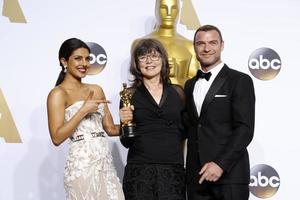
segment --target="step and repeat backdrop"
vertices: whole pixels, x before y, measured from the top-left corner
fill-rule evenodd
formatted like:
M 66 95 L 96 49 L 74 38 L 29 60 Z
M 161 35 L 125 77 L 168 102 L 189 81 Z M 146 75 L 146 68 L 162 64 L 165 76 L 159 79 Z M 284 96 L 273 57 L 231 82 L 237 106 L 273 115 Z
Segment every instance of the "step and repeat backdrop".
M 118 112 L 119 94 L 123 82 L 128 82 L 130 76 L 128 71 L 131 45 L 133 41 L 152 32 L 157 21 L 155 14 L 155 0 L 132 0 L 128 1 L 114 0 L 44 0 L 40 1 L 12 0 L 0 0 L 0 168 L 0 200 L 64 200 L 63 173 L 65 160 L 68 150 L 68 142 L 56 147 L 50 141 L 47 123 L 46 100 L 48 93 L 53 87 L 61 69 L 58 60 L 58 49 L 63 41 L 72 37 L 77 37 L 93 46 L 92 62 L 95 67 L 95 73 L 86 77 L 83 81 L 101 85 L 108 99 L 112 102 L 109 106 L 116 123 L 119 122 Z M 255 136 L 249 148 L 251 163 L 250 200 L 268 199 L 273 200 L 285 200 L 297 198 L 300 177 L 298 172 L 299 167 L 300 141 L 299 130 L 300 96 L 298 87 L 300 86 L 299 46 L 300 42 L 300 0 L 251 0 L 247 1 L 231 0 L 179 0 L 180 11 L 176 29 L 182 36 L 192 40 L 194 31 L 187 21 L 195 20 L 201 24 L 213 24 L 221 29 L 225 43 L 222 60 L 232 68 L 249 74 L 254 81 L 256 93 L 256 117 Z M 121 146 L 118 138 L 110 138 L 110 145 L 118 175 L 122 180 L 124 167 L 126 163 L 127 150 Z M 187 18 L 183 11 L 189 14 L 190 19 L 182 20 Z

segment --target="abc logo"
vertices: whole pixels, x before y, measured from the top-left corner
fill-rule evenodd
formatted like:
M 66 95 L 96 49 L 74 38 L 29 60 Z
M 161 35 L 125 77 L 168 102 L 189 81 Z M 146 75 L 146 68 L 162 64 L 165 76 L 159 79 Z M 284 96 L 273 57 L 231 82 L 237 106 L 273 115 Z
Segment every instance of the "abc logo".
M 281 68 L 281 60 L 278 54 L 273 50 L 269 48 L 260 48 L 256 50 L 250 55 L 248 62 L 248 65 L 249 69 L 253 76 L 261 80 L 270 80 L 274 78 L 279 72 Z
M 96 43 L 90 42 L 85 43 L 88 45 L 91 50 L 90 57 L 90 62 L 91 66 L 88 72 L 89 75 L 94 75 L 99 73 L 105 68 L 107 61 L 107 55 L 103 47 Z
M 275 169 L 270 166 L 264 164 L 260 164 L 255 166 L 251 168 L 251 172 L 249 188 L 251 193 L 255 196 L 259 198 L 267 198 L 271 197 L 278 191 L 280 184 L 280 179 L 278 174 L 275 170 Z

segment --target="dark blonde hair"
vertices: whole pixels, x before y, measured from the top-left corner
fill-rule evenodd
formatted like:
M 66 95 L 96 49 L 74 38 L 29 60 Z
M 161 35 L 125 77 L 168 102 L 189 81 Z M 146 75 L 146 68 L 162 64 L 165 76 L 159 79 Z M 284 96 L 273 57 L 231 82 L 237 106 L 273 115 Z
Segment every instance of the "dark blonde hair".
M 205 25 L 200 27 L 196 30 L 196 31 L 194 35 L 194 43 L 195 45 L 195 40 L 197 33 L 201 31 L 205 32 L 214 30 L 217 31 L 218 35 L 219 33 L 220 41 L 223 42 L 223 38 L 221 32 L 216 26 L 210 25 Z
M 136 87 L 142 84 L 143 80 L 143 76 L 140 70 L 138 57 L 144 55 L 151 53 L 154 51 L 158 52 L 160 54 L 162 62 L 162 67 L 160 75 L 161 81 L 163 83 L 170 83 L 169 75 L 170 71 L 168 60 L 168 56 L 166 51 L 162 44 L 158 40 L 154 39 L 141 39 L 137 43 L 136 42 L 132 48 L 131 55 L 130 71 L 133 76 L 134 76 L 134 80 L 132 80 L 133 84 L 133 87 Z

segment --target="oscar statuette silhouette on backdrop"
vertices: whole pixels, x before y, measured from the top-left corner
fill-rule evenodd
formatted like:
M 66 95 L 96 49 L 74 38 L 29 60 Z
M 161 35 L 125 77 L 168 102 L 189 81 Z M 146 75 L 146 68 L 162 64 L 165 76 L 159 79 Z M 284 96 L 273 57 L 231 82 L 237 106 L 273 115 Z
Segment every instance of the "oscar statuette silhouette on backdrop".
M 8 17 L 9 21 L 13 23 L 27 23 L 26 19 L 23 13 L 22 9 L 18 0 L 3 0 L 3 6 L 2 15 L 6 17 Z
M 2 140 L 7 143 L 22 143 L 22 141 L 14 120 L 7 103 L 5 99 L 4 94 L 0 87 L 0 145 Z
M 172 83 L 177 84 L 184 86 L 185 81 L 194 76 L 199 68 L 199 64 L 196 58 L 192 41 L 184 37 L 176 32 L 176 26 L 179 10 L 179 4 L 178 0 L 156 0 L 156 17 L 157 21 L 156 28 L 153 32 L 142 38 L 151 38 L 159 40 L 163 45 L 167 52 L 169 57 L 168 59 L 170 67 L 170 78 Z M 140 39 L 136 39 L 132 45 L 132 49 L 139 40 Z

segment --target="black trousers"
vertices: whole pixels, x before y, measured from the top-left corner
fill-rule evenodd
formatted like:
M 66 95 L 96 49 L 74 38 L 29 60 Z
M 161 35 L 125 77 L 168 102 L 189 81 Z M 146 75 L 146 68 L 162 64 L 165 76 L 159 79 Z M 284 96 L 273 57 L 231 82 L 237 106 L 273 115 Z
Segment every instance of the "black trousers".
M 186 200 L 185 180 L 185 176 L 184 167 L 178 164 L 138 164 L 128 163 L 125 168 L 125 171 L 123 181 L 123 189 L 125 196 L 125 200 Z
M 190 183 L 187 186 L 187 188 L 188 200 L 248 200 L 249 198 L 249 188 L 248 184 L 217 184 L 206 182 L 205 181 L 201 184 L 195 183 L 194 184 Z

